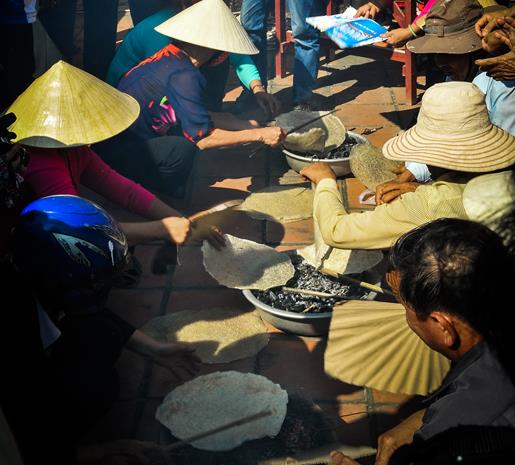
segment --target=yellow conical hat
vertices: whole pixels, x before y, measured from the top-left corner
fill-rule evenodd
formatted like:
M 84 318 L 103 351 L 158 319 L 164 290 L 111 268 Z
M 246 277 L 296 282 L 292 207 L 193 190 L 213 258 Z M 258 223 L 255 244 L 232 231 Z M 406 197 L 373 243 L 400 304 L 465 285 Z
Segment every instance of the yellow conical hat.
M 137 119 L 140 110 L 138 102 L 132 97 L 119 91 L 95 77 L 63 61 L 59 61 L 29 86 L 15 101 L 7 111 L 15 113 L 17 120 L 9 129 L 17 134 L 16 142 L 21 142 L 25 145 L 46 148 L 59 148 L 92 144 L 110 138 L 126 129 Z
M 233 53 L 251 55 L 259 52 L 246 32 L 223 0 L 201 0 L 201 1 L 184 10 L 155 28 L 156 31 L 174 39 L 208 48 Z
M 324 358 L 325 371 L 331 376 L 344 382 L 396 393 L 425 395 L 437 389 L 450 368 L 450 362 L 442 355 L 429 348 L 407 325 L 405 317 L 405 310 L 402 304 L 370 301 L 350 301 L 334 307 L 327 346 Z

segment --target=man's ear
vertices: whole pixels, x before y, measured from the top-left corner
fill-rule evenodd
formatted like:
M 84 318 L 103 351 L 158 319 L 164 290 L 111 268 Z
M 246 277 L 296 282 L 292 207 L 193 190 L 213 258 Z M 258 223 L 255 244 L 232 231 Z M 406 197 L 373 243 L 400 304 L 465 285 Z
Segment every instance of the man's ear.
M 437 311 L 433 311 L 428 317 L 434 322 L 436 326 L 436 330 L 441 332 L 442 340 L 446 347 L 451 348 L 456 345 L 459 339 L 459 336 L 456 330 L 453 322 L 449 315 L 445 313 Z

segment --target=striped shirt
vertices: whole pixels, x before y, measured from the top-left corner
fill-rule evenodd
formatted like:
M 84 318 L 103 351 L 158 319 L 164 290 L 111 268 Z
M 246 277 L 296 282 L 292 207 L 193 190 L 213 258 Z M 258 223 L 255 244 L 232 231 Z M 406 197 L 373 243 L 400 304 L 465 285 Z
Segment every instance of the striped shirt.
M 453 182 L 445 181 L 439 181 L 432 184 L 418 187 L 416 191 L 404 194 L 392 202 L 378 206 L 374 210 L 361 213 L 347 213 L 344 208 L 341 193 L 333 179 L 324 179 L 317 184 L 314 197 L 314 216 L 318 223 L 323 238 L 326 244 L 333 247 L 345 249 L 381 249 L 390 248 L 401 235 L 423 224 L 443 217 L 452 218 L 468 219 L 463 204 L 463 192 L 469 177 L 457 179 L 453 178 Z

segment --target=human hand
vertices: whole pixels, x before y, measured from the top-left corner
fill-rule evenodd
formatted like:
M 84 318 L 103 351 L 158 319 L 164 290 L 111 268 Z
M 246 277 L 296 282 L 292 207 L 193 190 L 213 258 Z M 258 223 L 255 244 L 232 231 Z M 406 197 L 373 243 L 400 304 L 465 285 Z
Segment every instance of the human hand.
M 135 440 L 117 440 L 105 443 L 82 446 L 78 449 L 77 461 L 79 465 L 93 464 L 114 465 L 151 465 L 162 448 L 155 443 Z
M 402 446 L 412 443 L 414 434 L 422 426 L 422 419 L 425 412 L 425 408 L 413 414 L 398 425 L 382 434 L 378 439 L 378 449 L 376 457 L 375 465 L 387 465 L 391 457 L 396 450 Z
M 329 465 L 359 465 L 359 463 L 340 452 L 338 451 L 334 451 L 330 453 L 331 459 L 331 464 Z
M 486 36 L 481 38 L 482 47 L 487 53 L 492 54 L 499 51 L 504 48 L 504 44 L 501 40 L 497 38 L 497 32 L 492 32 Z
M 317 162 L 311 164 L 300 171 L 300 174 L 309 180 L 317 184 L 323 179 L 332 179 L 336 180 L 336 176 L 334 172 L 330 166 L 326 163 L 321 162 Z
M 503 18 L 506 14 L 508 10 L 504 8 L 504 10 L 489 13 L 482 16 L 475 24 L 475 31 L 477 35 L 481 37 L 485 37 L 491 32 L 498 27 L 497 20 Z
M 277 127 L 267 127 L 258 129 L 259 133 L 259 140 L 263 143 L 272 147 L 278 146 L 286 136 L 285 132 L 282 128 L 275 126 Z
M 511 80 L 515 79 L 515 19 L 507 17 L 502 22 L 502 35 L 499 31 L 495 33 L 495 37 L 508 47 L 509 51 L 505 54 L 490 58 L 478 60 L 475 63 L 479 66 L 482 71 L 486 71 L 488 75 L 497 80 Z
M 157 364 L 169 369 L 176 378 L 181 381 L 195 375 L 198 370 L 201 363 L 200 359 L 195 354 L 195 349 L 188 344 L 182 343 L 161 342 L 155 341 L 151 346 L 149 354 L 153 361 Z
M 263 89 L 255 92 L 254 94 L 256 101 L 258 105 L 265 114 L 267 118 L 275 116 L 279 111 L 280 107 L 280 103 L 279 99 L 275 96 L 268 93 Z
M 413 36 L 408 28 L 398 28 L 381 35 L 385 40 L 385 42 L 392 46 L 397 48 L 404 46 L 407 42 L 413 38 Z
M 377 14 L 382 10 L 372 2 L 369 2 L 364 5 L 363 5 L 359 8 L 358 9 L 354 17 L 356 18 L 361 17 L 370 18 L 374 19 Z
M 414 192 L 421 184 L 414 182 L 401 182 L 394 180 L 381 184 L 376 187 L 376 193 L 375 197 L 376 201 L 376 205 L 379 205 L 389 203 L 396 199 L 398 197 L 405 193 Z
M 160 220 L 161 224 L 165 231 L 165 235 L 169 238 L 170 241 L 178 245 L 181 245 L 185 243 L 189 236 L 191 227 L 191 223 L 189 219 L 184 217 L 174 216 L 170 216 Z
M 192 234 L 190 238 L 191 241 L 203 242 L 205 239 L 212 246 L 219 251 L 226 246 L 226 242 L 222 232 L 216 226 L 193 220 L 191 224 L 192 226 Z

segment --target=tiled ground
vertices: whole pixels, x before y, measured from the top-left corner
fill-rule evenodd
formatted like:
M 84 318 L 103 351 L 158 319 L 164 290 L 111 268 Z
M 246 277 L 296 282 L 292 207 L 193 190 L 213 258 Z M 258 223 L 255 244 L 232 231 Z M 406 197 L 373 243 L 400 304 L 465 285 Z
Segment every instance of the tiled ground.
M 373 445 L 378 434 L 406 415 L 410 408 L 410 398 L 345 384 L 328 378 L 323 371 L 324 339 L 303 338 L 285 334 L 271 328 L 270 344 L 256 357 L 224 365 L 203 367 L 201 373 L 232 369 L 263 374 L 288 389 L 314 401 L 335 421 L 341 440 L 349 444 Z M 350 54 L 340 54 L 333 62 L 322 65 L 317 93 L 326 108 L 338 107 L 337 114 L 348 127 L 359 133 L 367 128 L 376 130 L 367 137 L 377 147 L 411 122 L 416 110 L 406 105 L 400 65 L 385 60 L 380 50 L 362 49 Z M 245 310 L 251 307 L 238 291 L 222 288 L 204 271 L 199 246 L 181 248 L 180 263 L 174 274 L 152 275 L 150 266 L 160 245 L 137 246 L 136 253 L 143 265 L 144 275 L 137 289 L 113 291 L 108 306 L 138 327 L 154 316 L 177 311 L 221 306 Z M 248 193 L 279 182 L 303 182 L 289 171 L 280 151 L 264 150 L 249 158 L 247 149 L 232 150 L 203 152 L 199 159 L 190 200 L 184 206 L 185 211 L 192 212 L 226 200 L 245 197 Z M 154 418 L 155 410 L 163 396 L 178 384 L 169 372 L 134 354 L 125 351 L 119 363 L 122 391 L 119 401 L 91 434 L 89 439 L 133 438 L 159 441 L 161 428 Z M 301 221 L 284 225 L 251 219 L 242 214 L 236 214 L 224 228 L 229 233 L 285 249 L 296 248 L 311 243 L 313 236 L 312 221 Z M 290 104 L 292 77 L 271 81 L 271 91 L 280 96 L 286 110 Z M 228 100 L 234 100 L 241 90 L 235 89 L 228 93 Z M 127 214 L 114 209 L 117 216 Z

